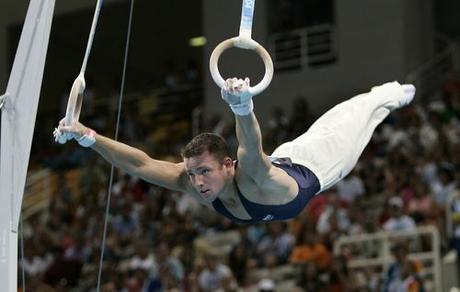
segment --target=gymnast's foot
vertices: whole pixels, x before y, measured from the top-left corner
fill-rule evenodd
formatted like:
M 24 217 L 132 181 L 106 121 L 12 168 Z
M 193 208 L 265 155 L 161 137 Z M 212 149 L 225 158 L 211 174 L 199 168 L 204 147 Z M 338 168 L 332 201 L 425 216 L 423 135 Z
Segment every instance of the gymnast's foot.
M 401 107 L 409 104 L 413 99 L 415 95 L 416 89 L 414 85 L 410 84 L 404 84 L 400 86 L 402 86 L 404 94 L 403 98 L 401 99 L 399 103 L 399 107 Z
M 416 89 L 412 84 L 405 84 L 401 85 L 397 84 L 398 88 L 400 85 L 403 91 L 402 97 L 400 94 L 395 94 L 400 90 L 394 91 L 388 91 L 382 95 L 386 100 L 383 106 L 391 111 L 400 108 L 409 104 L 414 98 Z M 386 84 L 378 88 L 386 88 L 383 86 L 396 86 L 396 82 L 394 83 L 390 83 Z

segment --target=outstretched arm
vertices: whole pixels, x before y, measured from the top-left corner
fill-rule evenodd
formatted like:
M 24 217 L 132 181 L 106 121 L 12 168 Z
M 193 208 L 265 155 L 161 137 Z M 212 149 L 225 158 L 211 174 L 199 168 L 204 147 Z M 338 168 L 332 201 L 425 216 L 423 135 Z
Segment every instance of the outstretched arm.
M 236 123 L 236 133 L 239 144 L 237 154 L 239 162 L 243 170 L 257 182 L 264 182 L 269 176 L 269 171 L 271 167 L 271 163 L 267 156 L 263 151 L 262 144 L 262 138 L 259 124 L 253 112 L 251 114 L 244 116 L 235 115 Z
M 177 164 L 165 161 L 157 160 L 151 158 L 145 152 L 101 135 L 97 134 L 93 131 L 80 123 L 77 123 L 71 126 L 65 126 L 61 124 L 55 132 L 55 136 L 69 134 L 83 146 L 90 147 L 115 166 L 135 176 L 137 176 L 153 184 L 175 190 L 184 190 L 183 163 Z M 93 142 L 84 145 L 80 142 L 89 136 L 91 136 Z
M 237 155 L 239 163 L 244 172 L 253 178 L 257 182 L 264 182 L 269 176 L 269 171 L 271 168 L 271 164 L 267 156 L 263 151 L 262 144 L 262 137 L 259 124 L 252 110 L 253 108 L 252 97 L 248 90 L 249 86 L 249 79 L 247 78 L 244 80 L 233 78 L 226 81 L 224 88 L 222 88 L 222 97 L 230 106 L 235 115 L 236 125 L 236 133 L 239 144 Z

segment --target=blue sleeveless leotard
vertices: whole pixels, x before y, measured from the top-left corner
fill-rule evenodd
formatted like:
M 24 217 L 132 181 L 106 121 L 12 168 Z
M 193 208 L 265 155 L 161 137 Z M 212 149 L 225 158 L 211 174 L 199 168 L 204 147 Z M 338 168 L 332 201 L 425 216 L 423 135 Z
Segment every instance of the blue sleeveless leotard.
M 215 210 L 219 213 L 237 223 L 252 223 L 264 221 L 272 221 L 287 220 L 297 216 L 320 189 L 320 184 L 317 177 L 307 167 L 297 164 L 291 163 L 290 159 L 286 158 L 278 159 L 271 163 L 275 166 L 282 169 L 296 181 L 299 187 L 299 194 L 291 201 L 282 205 L 264 205 L 253 202 L 247 199 L 242 195 L 237 186 L 237 193 L 245 209 L 252 219 L 240 219 L 234 216 L 228 211 L 219 198 L 215 199 L 212 203 Z

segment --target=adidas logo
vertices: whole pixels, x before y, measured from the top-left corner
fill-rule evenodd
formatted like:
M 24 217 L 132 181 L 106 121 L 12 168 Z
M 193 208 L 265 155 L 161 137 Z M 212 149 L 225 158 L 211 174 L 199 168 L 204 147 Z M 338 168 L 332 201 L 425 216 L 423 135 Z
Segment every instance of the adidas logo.
M 261 220 L 265 221 L 269 221 L 275 218 L 274 217 L 274 216 L 270 214 L 267 215 Z

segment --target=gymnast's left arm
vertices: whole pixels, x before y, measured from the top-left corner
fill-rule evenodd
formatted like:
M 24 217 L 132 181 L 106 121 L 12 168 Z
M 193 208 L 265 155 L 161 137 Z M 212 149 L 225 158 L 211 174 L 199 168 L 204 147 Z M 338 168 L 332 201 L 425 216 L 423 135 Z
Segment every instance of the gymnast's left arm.
M 269 171 L 271 168 L 271 163 L 267 156 L 263 151 L 261 130 L 258 122 L 253 112 L 253 107 L 252 96 L 249 92 L 249 79 L 247 78 L 244 80 L 233 78 L 226 81 L 221 93 L 223 98 L 230 106 L 235 115 L 236 125 L 236 134 L 239 144 L 237 153 L 239 165 L 245 173 L 251 177 L 257 182 L 264 182 L 269 176 Z

